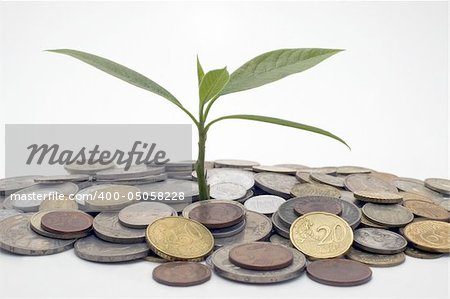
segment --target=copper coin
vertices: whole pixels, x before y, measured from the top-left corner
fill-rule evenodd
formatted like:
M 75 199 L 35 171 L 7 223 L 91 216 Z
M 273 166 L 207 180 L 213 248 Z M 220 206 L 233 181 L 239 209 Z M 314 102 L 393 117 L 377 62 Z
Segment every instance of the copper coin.
M 238 267 L 251 270 L 269 271 L 282 269 L 292 264 L 294 258 L 292 251 L 281 245 L 264 242 L 254 242 L 236 246 L 231 249 L 229 253 L 229 261 Z
M 245 215 L 243 209 L 239 207 L 234 204 L 228 203 L 215 203 L 213 202 L 201 205 L 191 210 L 188 217 L 201 223 L 207 227 L 212 229 L 219 228 L 223 228 L 231 226 L 240 222 L 244 219 Z
M 92 228 L 93 222 L 93 217 L 83 212 L 73 210 L 75 211 L 55 211 L 49 212 L 44 215 L 41 220 L 41 227 L 48 232 L 65 234 L 66 233 L 80 233 L 88 231 Z
M 327 259 L 325 260 L 318 260 L 311 263 L 307 266 L 307 273 L 310 278 L 315 281 L 324 284 L 336 286 L 350 286 L 361 285 L 371 280 L 372 272 L 368 266 L 356 261 L 341 259 Z
M 448 221 L 450 218 L 450 213 L 443 208 L 435 204 L 419 200 L 408 200 L 403 203 L 403 206 L 410 210 L 413 214 L 417 216 L 422 217 L 433 220 L 444 221 Z
M 335 199 L 330 197 L 314 196 L 309 197 L 305 197 L 294 206 L 294 210 L 297 215 L 303 215 L 307 213 L 314 212 L 326 212 L 337 215 L 341 215 L 342 211 L 342 205 Z
M 159 265 L 155 268 L 152 275 L 154 280 L 162 284 L 173 286 L 191 286 L 201 284 L 209 280 L 211 276 L 211 270 L 206 266 L 202 264 L 194 262 L 170 262 Z

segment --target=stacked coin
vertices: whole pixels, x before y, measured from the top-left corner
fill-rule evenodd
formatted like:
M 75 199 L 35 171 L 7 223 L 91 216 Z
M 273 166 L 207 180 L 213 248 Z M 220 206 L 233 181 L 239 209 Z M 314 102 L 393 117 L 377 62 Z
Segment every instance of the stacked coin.
M 178 162 L 168 162 L 165 166 L 166 173 L 168 177 L 168 178 L 179 179 L 183 179 L 190 180 L 192 179 L 191 174 L 195 167 L 196 162 L 194 161 L 182 161 Z

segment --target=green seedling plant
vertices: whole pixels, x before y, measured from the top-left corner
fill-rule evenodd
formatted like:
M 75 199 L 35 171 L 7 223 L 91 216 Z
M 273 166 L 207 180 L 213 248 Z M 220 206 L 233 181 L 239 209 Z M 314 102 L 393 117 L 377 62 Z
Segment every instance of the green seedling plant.
M 209 190 L 204 166 L 207 135 L 212 125 L 227 119 L 235 119 L 248 120 L 269 123 L 307 131 L 324 135 L 339 141 L 348 147 L 345 141 L 330 132 L 311 126 L 287 120 L 267 116 L 243 114 L 233 115 L 227 115 L 208 121 L 208 115 L 214 103 L 220 98 L 226 95 L 251 89 L 279 80 L 287 76 L 304 71 L 341 51 L 337 49 L 305 48 L 279 49 L 262 54 L 244 64 L 231 74 L 224 68 L 211 70 L 205 73 L 197 56 L 197 70 L 199 97 L 197 118 L 187 109 L 183 105 L 177 98 L 164 88 L 145 76 L 129 68 L 99 56 L 76 50 L 66 49 L 48 50 L 52 52 L 68 55 L 122 80 L 158 95 L 169 101 L 183 111 L 194 123 L 198 132 L 198 154 L 196 168 L 200 200 L 209 199 Z

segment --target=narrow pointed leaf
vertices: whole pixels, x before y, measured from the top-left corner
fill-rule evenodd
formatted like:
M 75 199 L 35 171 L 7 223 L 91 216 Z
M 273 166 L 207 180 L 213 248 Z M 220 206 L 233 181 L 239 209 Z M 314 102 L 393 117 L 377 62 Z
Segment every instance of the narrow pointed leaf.
M 229 119 L 239 119 L 256 121 L 269 123 L 294 128 L 311 132 L 327 136 L 334 139 L 339 141 L 344 144 L 350 149 L 348 145 L 344 140 L 329 132 L 319 128 L 287 120 L 276 118 L 264 116 L 256 115 L 231 115 L 225 116 L 212 121 L 208 126 L 208 127 L 214 123 L 222 120 Z
M 262 54 L 247 62 L 230 75 L 230 81 L 222 92 L 222 95 L 254 88 L 279 80 L 287 76 L 304 71 L 316 65 L 327 58 L 341 51 L 337 49 L 302 48 L 296 49 L 282 49 L 269 52 Z
M 67 55 L 77 59 L 126 82 L 161 96 L 178 106 L 182 108 L 182 104 L 168 91 L 158 84 L 141 74 L 133 70 L 110 60 L 88 53 L 80 51 L 68 49 L 59 49 L 55 50 L 48 50 L 48 51 Z
M 222 69 L 213 70 L 205 74 L 200 84 L 199 89 L 199 97 L 202 104 L 207 102 L 212 99 L 220 93 L 229 81 L 229 74 L 226 68 Z
M 197 70 L 198 82 L 199 86 L 204 76 L 204 71 L 201 64 L 198 55 L 197 58 Z

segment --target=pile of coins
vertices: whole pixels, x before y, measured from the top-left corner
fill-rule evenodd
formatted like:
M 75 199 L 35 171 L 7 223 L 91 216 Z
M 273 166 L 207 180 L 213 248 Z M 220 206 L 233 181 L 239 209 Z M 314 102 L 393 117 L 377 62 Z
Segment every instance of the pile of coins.
M 66 165 L 67 175 L 17 177 L 0 180 L 0 249 L 22 255 L 45 255 L 59 253 L 73 248 L 77 256 L 88 261 L 110 263 L 144 260 L 161 264 L 153 270 L 154 281 L 171 286 L 188 286 L 200 284 L 209 280 L 213 271 L 218 275 L 229 280 L 247 283 L 268 284 L 294 279 L 306 271 L 307 276 L 318 283 L 337 286 L 353 286 L 369 282 L 372 276 L 371 267 L 391 267 L 405 262 L 407 255 L 414 258 L 429 259 L 447 257 L 450 250 L 450 179 L 429 178 L 423 181 L 355 166 L 327 167 L 308 167 L 296 164 L 262 165 L 254 161 L 236 160 L 219 160 L 205 163 L 211 199 L 198 202 L 198 187 L 196 182 L 195 161 L 171 163 L 164 166 L 136 165 L 127 171 L 110 165 Z

